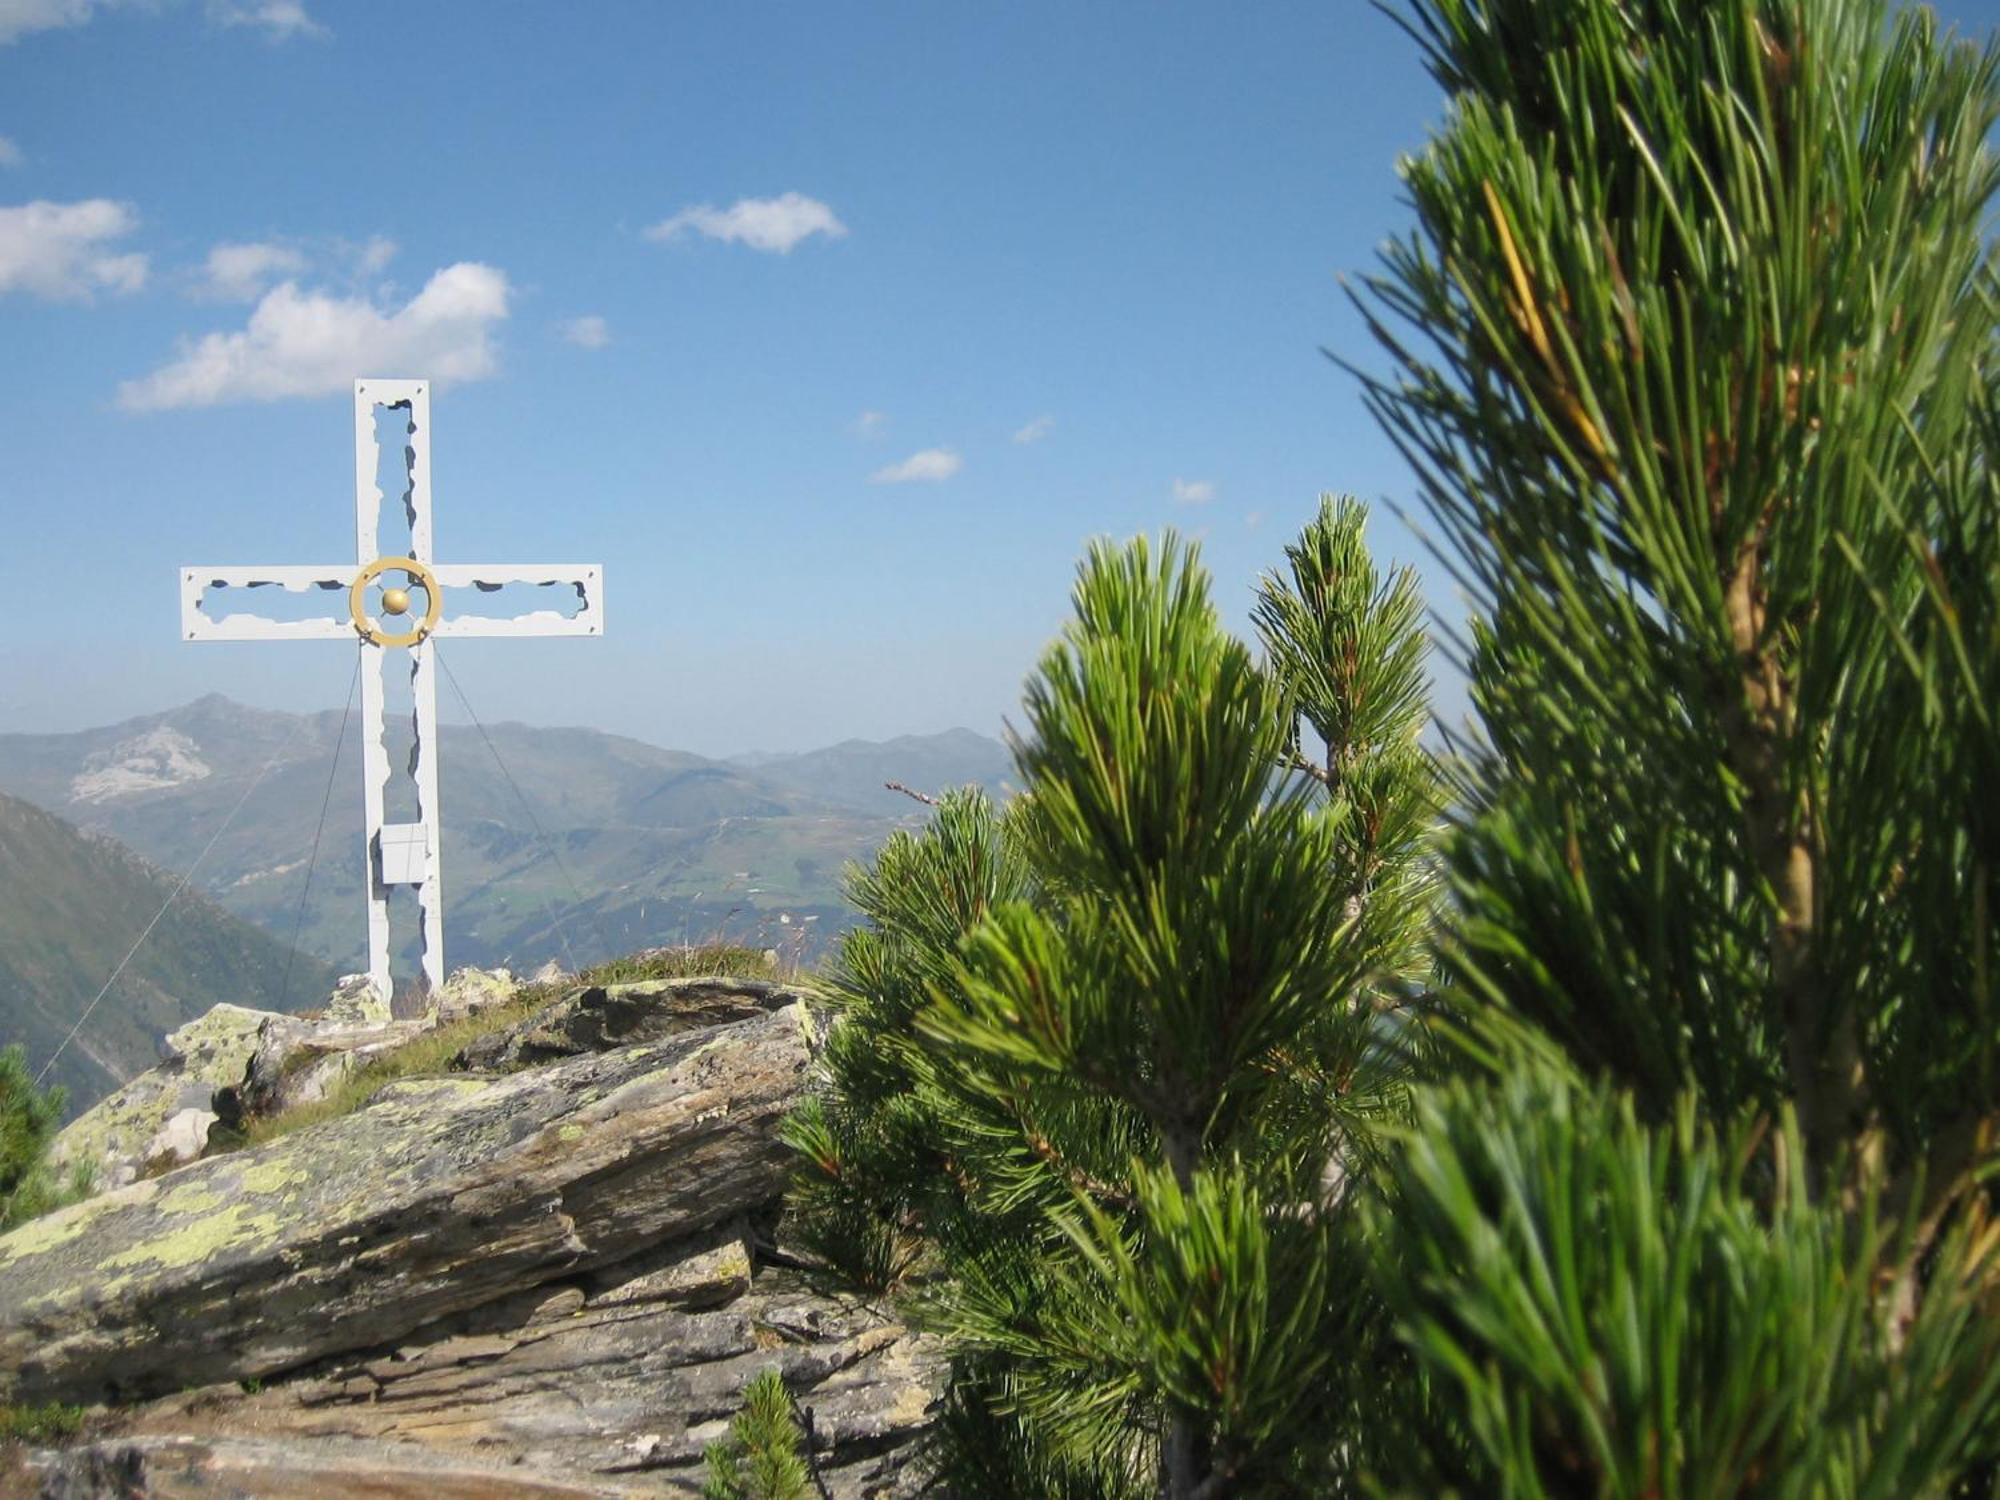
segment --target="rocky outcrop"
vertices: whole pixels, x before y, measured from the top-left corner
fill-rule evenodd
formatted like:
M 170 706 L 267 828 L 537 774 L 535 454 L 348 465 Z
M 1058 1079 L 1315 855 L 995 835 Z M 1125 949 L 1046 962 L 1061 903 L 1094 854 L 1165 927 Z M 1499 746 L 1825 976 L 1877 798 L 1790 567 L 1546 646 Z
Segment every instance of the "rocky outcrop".
M 324 1013 L 326 1020 L 349 1026 L 370 1024 L 389 1021 L 392 1017 L 391 1001 L 368 975 L 355 974 L 342 976 L 327 1003 Z
M 259 1030 L 254 1049 L 239 1077 L 214 1093 L 212 1107 L 226 1127 L 239 1130 L 250 1118 L 277 1116 L 324 1099 L 345 1078 L 373 1058 L 394 1050 L 425 1032 L 434 1022 L 422 1019 L 352 1023 L 329 1018 L 317 1020 L 282 1015 L 269 1018 Z
M 466 967 L 452 972 L 431 1000 L 426 1013 L 429 1018 L 447 1024 L 458 1021 L 511 1001 L 517 991 L 517 982 L 507 969 L 485 970 Z
M 324 1100 L 343 1080 L 374 1058 L 401 1047 L 425 1032 L 462 1021 L 515 999 L 518 986 L 507 971 L 467 968 L 453 972 L 423 1015 L 395 1020 L 376 1002 L 377 990 L 365 976 L 347 976 L 319 1017 L 270 1016 L 261 1026 L 246 1066 L 215 1093 L 211 1106 L 227 1130 L 240 1130 L 253 1118 L 280 1115 Z
M 752 1018 L 793 997 L 765 981 L 716 977 L 642 981 L 580 988 L 512 1027 L 477 1039 L 457 1055 L 461 1067 L 493 1071 L 537 1065 L 589 1052 L 658 1039 L 696 1029 Z
M 392 1084 L 368 1109 L 81 1204 L 0 1238 L 0 1399 L 119 1401 L 93 1419 L 88 1442 L 30 1457 L 43 1495 L 588 1496 L 697 1493 L 704 1446 L 723 1434 L 754 1374 L 776 1365 L 810 1417 L 820 1474 L 837 1497 L 915 1494 L 914 1456 L 942 1385 L 938 1351 L 885 1313 L 818 1290 L 771 1239 L 789 1158 L 776 1129 L 809 1067 L 811 1020 L 795 994 L 754 980 L 580 990 L 503 1036 L 496 1073 L 447 1075 Z
M 62 1452 L 34 1455 L 5 1493 L 36 1493 L 44 1500 L 104 1500 L 146 1496 L 146 1500 L 245 1500 L 281 1496 L 288 1500 L 385 1500 L 402 1495 L 430 1500 L 613 1500 L 661 1493 L 659 1486 L 590 1479 L 393 1444 L 286 1438 L 196 1437 L 183 1435 L 96 1442 Z M 11 1477 L 0 1468 L 0 1482 Z
M 51 1146 L 52 1160 L 62 1168 L 89 1163 L 99 1188 L 116 1188 L 133 1182 L 150 1165 L 170 1165 L 195 1158 L 205 1143 L 214 1090 L 240 1081 L 266 1024 L 293 1022 L 292 1017 L 233 1005 L 220 1005 L 169 1034 L 161 1044 L 162 1061 L 95 1104 L 60 1132 Z
M 338 1350 L 371 1345 L 521 1287 L 618 1261 L 646 1246 L 768 1202 L 780 1192 L 787 1159 L 774 1130 L 807 1068 L 802 1006 L 794 1005 L 739 1026 L 692 1034 L 493 1080 L 441 1078 L 401 1088 L 369 1108 L 253 1150 L 215 1158 L 52 1214 L 0 1239 L 0 1398 L 35 1401 L 126 1398 L 218 1378 L 263 1377 Z

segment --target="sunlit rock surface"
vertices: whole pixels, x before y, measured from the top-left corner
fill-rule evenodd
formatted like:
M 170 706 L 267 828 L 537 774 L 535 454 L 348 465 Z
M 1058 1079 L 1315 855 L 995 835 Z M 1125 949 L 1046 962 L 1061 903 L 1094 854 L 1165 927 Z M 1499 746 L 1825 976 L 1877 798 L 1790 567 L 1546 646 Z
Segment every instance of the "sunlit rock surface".
M 775 984 L 735 981 L 657 983 L 649 996 L 573 993 L 512 1039 L 564 1054 L 550 1062 L 510 1044 L 500 1071 L 403 1080 L 360 1112 L 109 1193 L 0 1237 L 0 1399 L 117 1404 L 95 1416 L 84 1441 L 28 1459 L 44 1495 L 603 1495 L 696 1493 L 704 1445 L 723 1434 L 750 1377 L 775 1364 L 810 1414 L 820 1473 L 836 1496 L 916 1494 L 915 1449 L 932 1416 L 941 1375 L 937 1350 L 883 1313 L 819 1291 L 770 1240 L 790 1160 L 776 1129 L 807 1076 L 814 1030 L 804 1003 Z

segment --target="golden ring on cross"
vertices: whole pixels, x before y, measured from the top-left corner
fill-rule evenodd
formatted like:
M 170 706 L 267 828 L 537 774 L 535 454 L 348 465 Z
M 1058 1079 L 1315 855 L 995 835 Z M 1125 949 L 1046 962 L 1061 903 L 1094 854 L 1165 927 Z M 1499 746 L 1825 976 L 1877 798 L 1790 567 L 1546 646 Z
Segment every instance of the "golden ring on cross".
M 349 600 L 352 623 L 362 638 L 380 647 L 405 647 L 414 645 L 428 636 L 437 623 L 441 610 L 441 591 L 433 574 L 424 564 L 412 558 L 401 556 L 384 556 L 366 564 L 350 586 Z M 426 594 L 427 606 L 423 618 L 408 632 L 392 633 L 371 622 L 366 606 L 366 589 L 379 575 L 400 571 L 409 584 L 422 586 Z M 385 601 L 395 594 L 407 608 L 407 590 L 389 589 L 385 591 Z M 402 609 L 391 609 L 395 613 L 402 613 Z

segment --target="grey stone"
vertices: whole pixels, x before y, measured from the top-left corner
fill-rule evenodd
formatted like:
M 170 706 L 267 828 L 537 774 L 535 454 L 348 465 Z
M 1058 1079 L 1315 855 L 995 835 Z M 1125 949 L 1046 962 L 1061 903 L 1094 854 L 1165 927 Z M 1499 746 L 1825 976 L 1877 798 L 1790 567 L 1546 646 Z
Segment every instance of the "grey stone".
M 145 1154 L 147 1162 L 175 1167 L 198 1159 L 206 1148 L 209 1128 L 219 1118 L 207 1108 L 181 1108 L 172 1114 L 146 1145 Z
M 434 1023 L 425 1019 L 365 1022 L 273 1016 L 262 1025 L 255 1048 L 238 1079 L 214 1094 L 211 1106 L 227 1127 L 240 1130 L 251 1118 L 272 1116 L 322 1100 L 347 1076 L 367 1061 L 415 1039 Z
M 630 1283 L 593 1294 L 577 1283 L 516 1297 L 415 1330 L 396 1345 L 332 1359 L 250 1394 L 231 1384 L 187 1391 L 120 1414 L 112 1421 L 118 1439 L 217 1438 L 243 1433 L 315 1444 L 352 1444 L 364 1452 L 417 1450 L 491 1461 L 502 1455 L 540 1475 L 647 1482 L 649 1493 L 696 1493 L 706 1446 L 724 1436 L 754 1375 L 775 1367 L 810 1418 L 819 1469 L 836 1497 L 915 1494 L 917 1441 L 932 1422 L 944 1371 L 938 1347 L 879 1312 L 813 1292 L 793 1272 L 763 1267 L 715 1306 L 690 1308 L 671 1298 L 622 1297 Z M 683 1264 L 716 1254 L 712 1236 L 656 1252 L 655 1284 L 677 1256 Z
M 465 966 L 451 974 L 431 1001 L 427 1017 L 446 1024 L 477 1014 L 481 1011 L 510 1002 L 516 993 L 516 981 L 507 969 L 485 970 Z
M 591 1306 L 601 1308 L 645 1302 L 662 1302 L 684 1310 L 723 1304 L 748 1290 L 753 1271 L 754 1254 L 747 1224 L 733 1223 L 692 1239 L 677 1241 L 594 1274 L 586 1282 Z
M 237 1500 L 282 1496 L 289 1500 L 553 1500 L 620 1500 L 624 1497 L 662 1494 L 662 1489 L 608 1479 L 569 1477 L 469 1456 L 436 1453 L 414 1445 L 316 1439 L 167 1435 L 95 1441 L 71 1449 L 33 1454 L 28 1465 L 40 1500 Z
M 748 1019 L 795 1000 L 797 992 L 766 980 L 726 978 L 687 978 L 589 986 L 570 993 L 510 1028 L 478 1039 L 459 1052 L 458 1065 L 474 1071 L 502 1071 L 618 1046 L 650 1041 L 700 1028 Z
M 392 1020 L 391 998 L 382 994 L 370 976 L 361 974 L 341 976 L 324 1009 L 324 1019 L 345 1024 L 365 1024 Z

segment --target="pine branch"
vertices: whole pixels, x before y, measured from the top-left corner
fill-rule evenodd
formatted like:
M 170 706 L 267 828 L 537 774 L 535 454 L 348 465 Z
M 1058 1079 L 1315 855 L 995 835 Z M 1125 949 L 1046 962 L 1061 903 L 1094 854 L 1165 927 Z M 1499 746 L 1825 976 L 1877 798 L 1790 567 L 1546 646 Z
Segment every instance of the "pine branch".
M 1106 1206 L 1129 1212 L 1137 1207 L 1136 1201 L 1130 1193 L 1089 1173 L 1079 1166 L 1067 1160 L 1046 1136 L 1029 1126 L 1023 1121 L 1024 1140 L 1033 1154 L 1057 1172 L 1074 1190 L 1091 1198 Z

